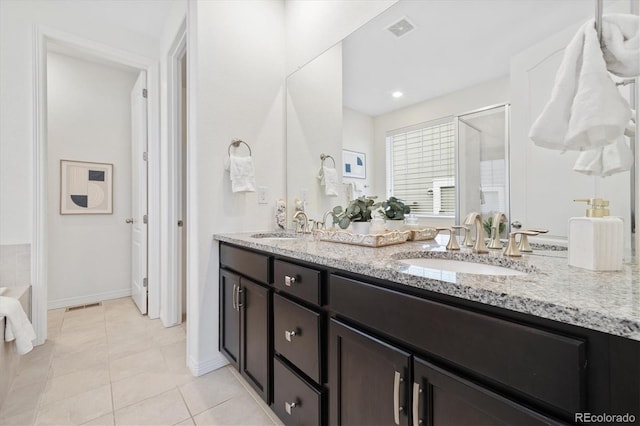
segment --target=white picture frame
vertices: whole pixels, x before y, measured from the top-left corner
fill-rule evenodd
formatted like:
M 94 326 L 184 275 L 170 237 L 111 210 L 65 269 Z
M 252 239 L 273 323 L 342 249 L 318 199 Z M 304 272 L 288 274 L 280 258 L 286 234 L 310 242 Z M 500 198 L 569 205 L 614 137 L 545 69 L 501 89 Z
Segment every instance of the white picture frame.
M 366 179 L 366 154 L 359 152 L 347 150 L 343 150 L 343 172 L 342 176 L 349 178 Z

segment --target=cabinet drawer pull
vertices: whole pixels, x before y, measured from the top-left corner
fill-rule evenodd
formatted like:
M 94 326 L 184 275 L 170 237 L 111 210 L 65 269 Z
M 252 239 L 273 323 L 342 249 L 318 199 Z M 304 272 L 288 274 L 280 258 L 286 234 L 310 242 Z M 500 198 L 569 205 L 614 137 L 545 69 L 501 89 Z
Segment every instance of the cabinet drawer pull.
M 235 284 L 233 284 L 232 300 L 232 304 L 233 310 L 237 310 L 237 304 L 236 300 L 237 290 L 237 285 Z
M 289 330 L 285 331 L 285 338 L 288 342 L 292 342 L 292 338 L 297 335 L 298 335 L 295 330 L 291 331 L 287 331 Z
M 285 285 L 289 287 L 296 282 L 296 278 L 295 276 L 291 276 L 285 275 Z
M 298 406 L 296 402 L 295 401 L 290 403 L 289 402 L 285 402 L 285 410 L 288 415 L 291 415 L 292 413 L 292 409 Z
M 420 394 L 423 392 L 418 383 L 414 382 L 413 385 L 413 397 L 412 408 L 413 426 L 419 426 L 424 422 L 419 417 L 419 410 Z
M 396 371 L 394 375 L 394 399 L 393 403 L 394 409 L 394 421 L 396 425 L 400 425 L 400 412 L 404 409 L 400 404 L 400 384 L 404 381 L 400 373 Z
M 237 300 L 236 305 L 239 312 L 240 308 L 244 306 L 244 303 L 240 300 L 242 300 L 242 295 L 244 291 L 244 290 L 239 287 L 241 286 L 238 286 L 237 293 Z

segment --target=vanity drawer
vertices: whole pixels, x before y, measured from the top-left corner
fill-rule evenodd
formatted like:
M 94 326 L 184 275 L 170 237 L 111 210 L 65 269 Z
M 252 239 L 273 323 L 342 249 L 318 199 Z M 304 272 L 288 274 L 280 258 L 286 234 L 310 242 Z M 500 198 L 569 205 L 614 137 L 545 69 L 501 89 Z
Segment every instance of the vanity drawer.
M 286 425 L 306 425 L 313 426 L 322 424 L 321 419 L 322 394 L 311 385 L 287 367 L 276 357 L 274 359 L 274 400 L 272 406 L 273 410 Z
M 329 304 L 332 311 L 416 348 L 423 352 L 449 361 L 466 370 L 472 375 L 484 377 L 502 387 L 531 396 L 546 404 L 550 404 L 568 413 L 583 412 L 586 400 L 586 342 L 578 338 L 568 337 L 532 327 L 409 295 L 336 275 L 331 275 L 329 285 Z
M 321 273 L 317 270 L 305 267 L 280 260 L 275 260 L 274 265 L 274 284 L 276 288 L 306 301 L 317 305 L 321 305 L 320 289 Z
M 269 257 L 265 255 L 242 249 L 222 243 L 220 245 L 220 264 L 225 267 L 262 283 L 270 284 L 270 278 Z
M 321 383 L 320 366 L 320 339 L 321 319 L 320 314 L 303 307 L 294 302 L 276 294 L 273 301 L 274 307 L 274 350 L 288 360 L 317 383 Z

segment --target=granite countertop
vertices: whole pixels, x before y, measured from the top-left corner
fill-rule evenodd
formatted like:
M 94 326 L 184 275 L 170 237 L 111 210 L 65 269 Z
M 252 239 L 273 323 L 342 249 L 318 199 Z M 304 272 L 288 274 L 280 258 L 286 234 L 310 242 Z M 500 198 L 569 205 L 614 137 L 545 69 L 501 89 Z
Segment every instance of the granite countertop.
M 297 238 L 253 238 L 254 233 L 214 234 L 217 240 L 355 273 L 523 313 L 599 331 L 640 341 L 640 268 L 636 259 L 626 259 L 621 272 L 595 272 L 569 266 L 564 252 L 544 247 L 520 258 L 502 257 L 502 251 L 497 250 L 479 256 L 464 248 L 459 252 L 447 252 L 444 247 L 447 237 L 429 241 L 414 242 L 375 248 L 315 240 L 312 234 Z M 435 257 L 478 261 L 512 268 L 528 273 L 520 276 L 502 276 L 469 274 L 408 267 L 410 266 L 397 260 L 411 257 Z

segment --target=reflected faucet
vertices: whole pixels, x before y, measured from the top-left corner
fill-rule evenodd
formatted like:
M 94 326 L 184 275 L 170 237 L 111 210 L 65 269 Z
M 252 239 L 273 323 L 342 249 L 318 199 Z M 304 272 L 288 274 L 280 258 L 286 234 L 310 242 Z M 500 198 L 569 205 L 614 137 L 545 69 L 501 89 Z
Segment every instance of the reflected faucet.
M 333 220 L 335 216 L 334 212 L 331 210 L 329 210 L 325 212 L 322 219 L 322 228 L 326 230 L 327 228 L 327 217 L 330 216 L 331 216 L 332 223 L 331 221 L 331 227 L 332 229 L 334 224 Z
M 507 223 L 507 218 L 505 214 L 500 212 L 496 212 L 492 218 L 490 242 L 488 248 L 493 249 L 502 249 L 502 244 L 500 240 L 500 233 L 499 229 L 501 223 Z
M 475 224 L 476 236 L 475 242 L 473 246 L 473 252 L 478 253 L 488 253 L 488 250 L 484 241 L 484 233 L 481 214 L 477 212 L 473 212 L 468 214 L 465 220 L 465 225 L 470 227 Z
M 303 211 L 298 211 L 294 214 L 293 219 L 296 223 L 296 232 L 307 233 L 309 233 L 309 222 L 307 214 Z M 298 217 L 302 216 L 302 218 Z

